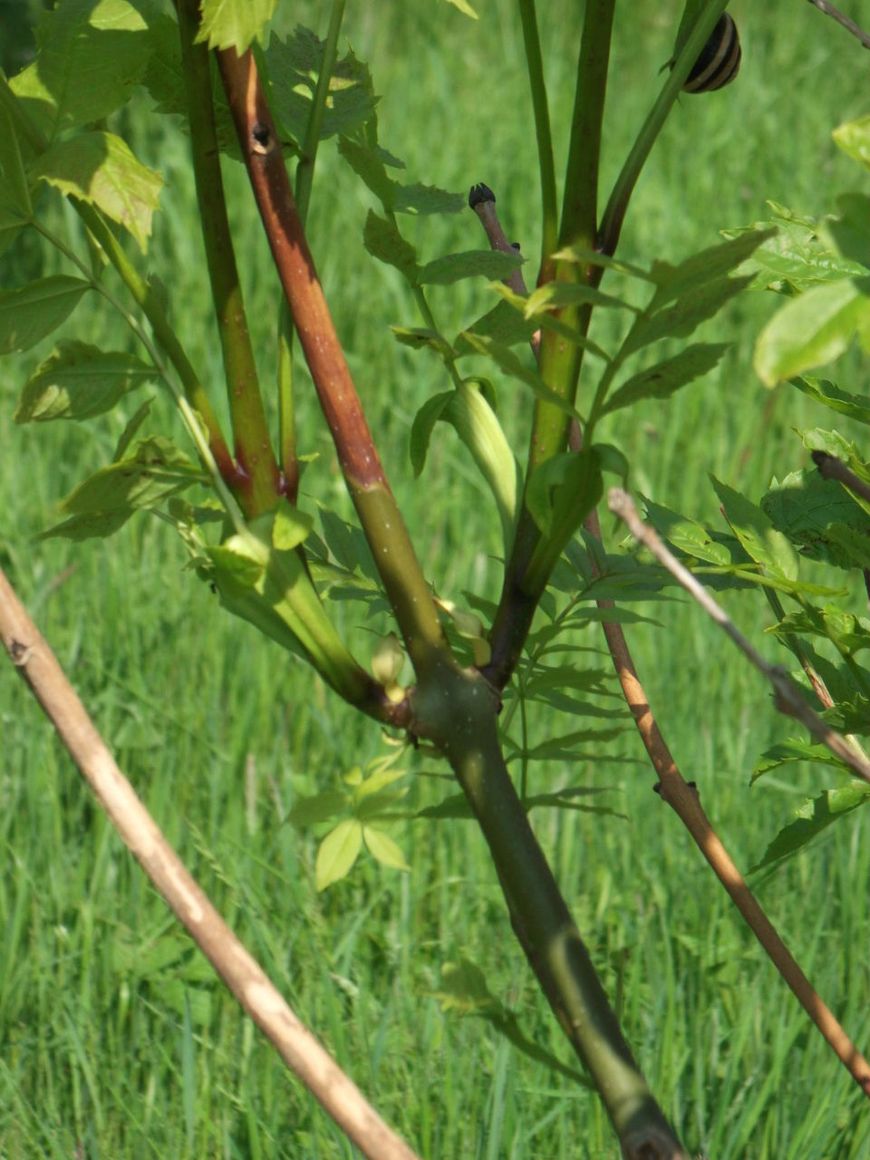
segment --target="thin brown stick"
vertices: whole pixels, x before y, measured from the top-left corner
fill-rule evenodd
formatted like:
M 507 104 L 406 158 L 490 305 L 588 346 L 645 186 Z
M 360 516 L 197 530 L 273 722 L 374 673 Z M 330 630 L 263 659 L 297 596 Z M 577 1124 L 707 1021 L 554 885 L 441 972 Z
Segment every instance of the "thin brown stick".
M 27 613 L 2 571 L 0 571 L 0 636 L 14 666 L 27 683 L 126 845 L 241 1005 L 269 1039 L 289 1068 L 299 1077 L 343 1131 L 370 1160 L 416 1160 L 415 1154 L 383 1121 L 344 1072 L 297 1017 L 258 964 L 222 918 L 167 841 L 126 778 L 122 774 L 52 652 Z
M 870 501 L 870 486 L 849 469 L 840 459 L 823 451 L 813 451 L 811 457 L 823 478 L 836 480 L 866 501 Z
M 818 740 L 866 781 L 870 782 L 870 762 L 840 734 L 825 723 L 805 701 L 800 691 L 783 668 L 766 661 L 736 627 L 727 614 L 704 587 L 673 555 L 650 526 L 642 522 L 631 499 L 622 489 L 614 488 L 608 494 L 608 507 L 624 521 L 631 532 L 679 582 L 723 630 L 773 687 L 777 709 L 785 715 L 795 718 Z
M 827 0 L 809 0 L 809 2 L 819 9 L 824 14 L 830 16 L 838 23 L 859 40 L 863 47 L 870 48 L 870 37 L 853 21 Z
M 870 1065 L 857 1049 L 837 1019 L 812 986 L 754 896 L 707 817 L 695 786 L 684 779 L 664 739 L 640 681 L 621 624 L 604 622 L 602 626 L 623 693 L 651 762 L 660 780 L 656 788 L 663 800 L 675 811 L 769 958 L 820 1032 L 865 1094 L 870 1098 Z M 586 522 L 587 530 L 600 541 L 601 535 L 597 513 L 593 512 Z M 579 429 L 572 430 L 572 447 L 579 450 Z M 613 601 L 598 600 L 598 608 L 613 608 Z

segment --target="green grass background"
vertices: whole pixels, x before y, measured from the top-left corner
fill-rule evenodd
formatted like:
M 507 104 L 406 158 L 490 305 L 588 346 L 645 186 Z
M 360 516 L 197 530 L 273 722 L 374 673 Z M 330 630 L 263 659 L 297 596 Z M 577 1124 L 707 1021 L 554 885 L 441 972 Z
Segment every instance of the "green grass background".
M 0 388 L 0 558 L 129 776 L 172 841 L 286 995 L 391 1123 L 427 1158 L 615 1158 L 618 1150 L 595 1094 L 517 1050 L 484 1019 L 444 1011 L 436 998 L 444 965 L 470 958 L 534 1045 L 573 1063 L 514 941 L 482 840 L 470 822 L 406 824 L 395 831 L 413 867 L 407 876 L 361 864 L 348 880 L 319 896 L 313 886 L 315 839 L 284 821 L 297 795 L 335 786 L 343 771 L 384 751 L 377 727 L 355 717 L 294 661 L 226 615 L 185 567 L 181 545 L 157 518 L 142 516 L 105 544 L 34 540 L 57 516 L 56 504 L 84 474 L 109 460 L 124 414 L 80 426 L 15 427 L 10 418 L 22 379 L 52 343 L 4 362 Z M 239 1013 L 116 838 L 20 682 L 1 667 L 0 696 L 0 1157 L 350 1157 L 352 1150 Z M 842 1160 L 870 1155 L 867 1106 L 759 951 L 675 818 L 659 801 L 631 734 L 611 755 L 636 759 L 532 767 L 533 791 L 576 783 L 607 791 L 602 800 L 625 816 L 536 813 L 536 827 L 645 1072 L 690 1149 L 715 1159 Z M 676 260 L 717 239 L 717 229 L 765 218 L 767 197 L 812 214 L 833 210 L 838 192 L 867 184 L 829 139 L 835 124 L 867 111 L 867 56 L 841 29 L 799 0 L 734 4 L 745 56 L 739 81 L 717 95 L 681 99 L 639 184 L 620 252 L 633 261 Z M 505 0 L 478 0 L 478 24 L 435 0 L 348 6 L 345 35 L 374 71 L 383 144 L 406 161 L 410 178 L 461 191 L 480 180 L 494 187 L 506 229 L 534 259 L 538 248 L 535 150 L 516 8 Z M 443 596 L 496 591 L 498 532 L 493 506 L 451 431 L 438 428 L 423 479 L 413 480 L 406 449 L 414 411 L 446 382 L 436 361 L 396 346 L 387 326 L 420 324 L 398 279 L 363 253 L 360 229 L 371 200 L 327 144 L 318 165 L 310 238 L 360 390 L 424 563 Z M 762 685 L 692 606 L 677 601 L 654 610 L 663 627 L 632 631 L 630 640 L 670 744 L 741 867 L 751 866 L 796 803 L 831 780 L 822 768 L 787 771 L 748 788 L 749 771 L 762 748 L 791 734 Z M 764 391 L 751 370 L 752 341 L 773 303 L 764 296 L 741 298 L 707 334 L 736 340 L 719 370 L 674 400 L 619 414 L 608 433 L 632 458 L 634 487 L 698 518 L 716 519 L 708 471 L 752 495 L 803 462 L 793 427 L 831 423 L 794 393 Z M 759 886 L 760 897 L 805 969 L 860 1046 L 868 1044 L 868 842 L 859 816 Z M 192 201 L 186 141 L 173 123 L 140 111 L 115 120 L 168 182 L 146 265 L 167 283 L 174 320 L 196 365 L 219 396 L 221 373 Z M 604 154 L 605 192 L 661 80 L 680 5 L 619 4 Z M 253 327 L 268 379 L 277 291 L 242 172 L 229 164 L 227 178 Z M 560 169 L 571 110 L 578 4 L 553 1 L 540 5 Z M 352 517 L 327 436 L 300 375 L 302 448 L 319 456 L 304 479 L 307 496 Z M 470 214 L 405 222 L 424 259 L 483 245 L 477 220 Z M 451 333 L 490 305 L 479 283 L 431 293 L 439 321 Z M 62 267 L 31 239 L 0 258 L 4 288 Z M 127 341 L 119 324 L 85 302 L 66 334 L 108 346 Z M 528 400 L 501 383 L 504 422 L 522 447 Z M 759 601 L 730 595 L 727 604 L 743 627 L 758 635 L 768 621 Z M 326 4 L 287 4 L 286 19 L 326 32 Z M 354 608 L 338 609 L 362 653 L 374 640 Z M 537 740 L 583 724 L 536 715 L 531 726 Z M 154 426 L 184 437 L 167 401 L 156 399 Z M 867 367 L 845 361 L 840 385 L 864 391 Z M 444 785 L 413 779 L 411 802 L 433 802 Z M 870 4 L 854 0 L 849 14 L 870 25 Z

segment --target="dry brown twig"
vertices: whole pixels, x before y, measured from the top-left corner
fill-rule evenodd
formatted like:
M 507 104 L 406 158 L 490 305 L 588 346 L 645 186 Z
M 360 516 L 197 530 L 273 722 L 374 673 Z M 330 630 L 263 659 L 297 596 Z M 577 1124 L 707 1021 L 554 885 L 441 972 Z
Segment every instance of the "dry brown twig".
M 255 1021 L 291 1070 L 301 1079 L 327 1112 L 364 1155 L 374 1160 L 418 1160 L 415 1153 L 393 1132 L 293 1011 L 199 887 L 121 772 L 51 650 L 0 569 L 0 635 L 10 659 L 35 696 L 126 845 L 249 1016 Z
M 654 530 L 641 520 L 631 499 L 622 489 L 614 488 L 608 493 L 608 506 L 626 525 L 637 540 L 642 543 L 734 642 L 754 666 L 772 684 L 777 710 L 796 719 L 819 741 L 863 779 L 870 782 L 870 762 L 840 734 L 825 723 L 810 706 L 785 670 L 766 661 L 736 627 L 728 615 L 704 587 L 671 553 Z

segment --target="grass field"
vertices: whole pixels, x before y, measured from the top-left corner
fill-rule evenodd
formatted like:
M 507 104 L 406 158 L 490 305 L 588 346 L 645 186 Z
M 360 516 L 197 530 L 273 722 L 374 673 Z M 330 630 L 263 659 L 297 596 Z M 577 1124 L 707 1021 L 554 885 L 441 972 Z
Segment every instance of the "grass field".
M 57 517 L 56 503 L 88 472 L 106 462 L 132 409 L 89 424 L 15 427 L 11 417 L 22 376 L 49 352 L 51 342 L 4 363 L 0 389 L 0 561 L 53 646 L 122 766 L 191 868 L 297 1010 L 387 1118 L 428 1160 L 610 1160 L 618 1151 L 598 1098 L 569 1074 L 573 1061 L 515 943 L 483 842 L 471 822 L 409 823 L 395 829 L 413 870 L 403 875 L 364 865 L 323 895 L 314 890 L 315 838 L 285 821 L 296 796 L 332 787 L 349 767 L 383 753 L 382 737 L 283 653 L 227 614 L 188 571 L 178 538 L 158 519 L 143 515 L 106 543 L 33 539 Z M 8 665 L 0 680 L 0 1157 L 326 1159 L 354 1153 L 223 992 L 106 822 Z M 535 826 L 654 1092 L 691 1150 L 719 1160 L 856 1160 L 870 1154 L 867 1106 L 758 949 L 672 814 L 656 799 L 639 744 L 630 732 L 612 753 L 570 770 L 552 762 L 534 767 L 532 789 L 587 784 L 617 814 L 535 813 Z M 681 99 L 639 185 L 619 252 L 632 261 L 677 260 L 728 228 L 766 217 L 766 197 L 816 215 L 862 178 L 830 141 L 833 126 L 867 111 L 866 56 L 841 29 L 799 0 L 732 5 L 744 42 L 740 78 L 721 94 Z M 508 0 L 478 0 L 479 24 L 432 0 L 348 7 L 345 35 L 374 72 L 382 143 L 406 161 L 409 178 L 460 191 L 481 180 L 494 187 L 507 231 L 536 255 L 538 181 L 518 18 Z M 420 325 L 397 277 L 363 253 L 360 232 L 370 198 L 327 144 L 320 159 L 310 220 L 311 241 L 353 370 L 422 558 L 441 595 L 495 594 L 499 522 L 453 432 L 438 428 L 423 479 L 414 481 L 406 452 L 411 419 L 426 397 L 446 387 L 439 363 L 394 343 L 389 324 Z M 743 870 L 753 865 L 795 804 L 830 778 L 814 767 L 747 785 L 759 751 L 792 733 L 759 680 L 686 602 L 655 606 L 660 625 L 631 633 L 639 666 L 674 753 Z M 634 488 L 706 521 L 717 518 L 709 472 L 752 495 L 803 461 L 793 428 L 830 422 L 795 393 L 765 393 L 751 370 L 752 342 L 772 303 L 763 296 L 741 298 L 708 333 L 736 339 L 720 370 L 667 404 L 647 404 L 606 431 L 632 460 Z M 867 821 L 847 823 L 758 886 L 761 899 L 792 950 L 860 1048 L 870 1039 Z M 175 124 L 140 112 L 119 119 L 144 159 L 168 178 L 147 266 L 167 283 L 174 321 L 196 366 L 218 395 L 221 372 L 193 206 L 186 142 Z M 619 5 L 603 172 L 610 182 L 657 86 L 681 5 Z M 268 374 L 277 290 L 241 169 L 227 166 L 254 335 Z M 560 168 L 571 109 L 576 3 L 540 4 Z M 485 1018 L 443 1009 L 443 968 L 466 959 L 478 965 L 532 1051 L 520 1051 Z M 305 476 L 306 503 L 327 502 L 351 519 L 324 426 L 301 390 L 302 450 L 319 454 Z M 409 223 L 423 258 L 483 246 L 477 221 L 469 214 Z M 491 305 L 480 283 L 432 294 L 439 321 L 450 334 Z M 3 288 L 63 267 L 32 242 L 0 255 Z M 127 341 L 121 326 L 84 302 L 66 334 L 108 346 Z M 730 594 L 731 614 L 773 654 L 762 603 Z M 506 424 L 523 446 L 526 398 L 501 385 Z M 287 4 L 288 18 L 325 32 L 325 4 Z M 839 380 L 848 391 L 866 391 L 866 364 L 846 360 Z M 445 784 L 410 778 L 411 804 L 436 802 Z M 349 606 L 346 629 L 364 656 L 373 637 Z M 154 423 L 185 439 L 168 401 L 156 399 Z M 530 724 L 538 738 L 581 726 L 538 716 Z M 870 1 L 852 0 L 850 15 L 870 26 Z M 534 1052 L 557 1056 L 563 1071 L 544 1066 Z

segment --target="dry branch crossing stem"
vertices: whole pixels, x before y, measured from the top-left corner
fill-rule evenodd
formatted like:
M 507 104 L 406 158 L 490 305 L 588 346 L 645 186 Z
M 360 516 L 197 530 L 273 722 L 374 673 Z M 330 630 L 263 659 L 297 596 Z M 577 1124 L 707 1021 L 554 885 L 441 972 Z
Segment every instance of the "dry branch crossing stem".
M 52 652 L 27 613 L 2 571 L 0 571 L 0 634 L 11 660 L 31 689 L 126 845 L 242 1006 L 269 1039 L 289 1068 L 296 1073 L 349 1138 L 372 1160 L 416 1160 L 416 1155 L 381 1119 L 362 1094 L 290 1008 L 253 957 L 233 933 L 175 853 L 114 760 Z

